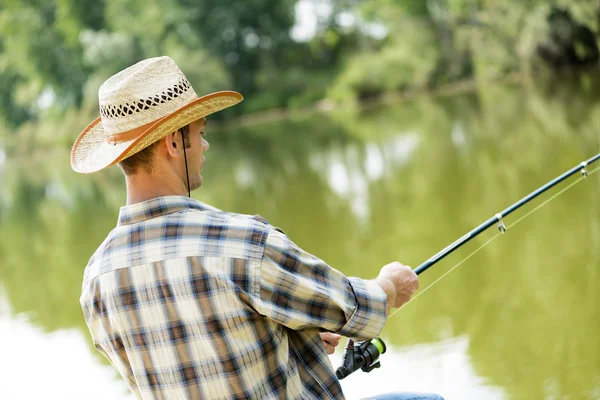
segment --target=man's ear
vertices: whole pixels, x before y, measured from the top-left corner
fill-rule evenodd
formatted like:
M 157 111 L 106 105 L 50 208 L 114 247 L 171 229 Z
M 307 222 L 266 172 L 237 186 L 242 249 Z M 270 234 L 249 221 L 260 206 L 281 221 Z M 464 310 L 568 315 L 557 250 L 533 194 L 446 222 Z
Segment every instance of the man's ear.
M 179 154 L 181 148 L 181 144 L 177 140 L 177 133 L 176 131 L 171 133 L 164 138 L 164 143 L 165 149 L 170 156 L 173 157 L 177 157 Z

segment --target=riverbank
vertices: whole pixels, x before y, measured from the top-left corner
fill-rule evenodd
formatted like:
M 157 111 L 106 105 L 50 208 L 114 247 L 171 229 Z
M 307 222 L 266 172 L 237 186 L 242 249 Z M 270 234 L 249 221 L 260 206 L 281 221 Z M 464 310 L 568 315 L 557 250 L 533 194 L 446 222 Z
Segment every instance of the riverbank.
M 530 86 L 532 82 L 541 81 L 541 86 L 566 78 L 573 79 L 573 74 L 566 77 L 558 75 L 545 78 L 518 73 L 511 73 L 499 79 L 486 81 L 471 79 L 442 85 L 427 89 L 409 89 L 401 91 L 389 91 L 358 100 L 349 99 L 345 102 L 335 102 L 328 99 L 323 99 L 307 107 L 278 109 L 238 116 L 225 121 L 211 120 L 211 129 L 216 130 L 247 128 L 289 120 L 301 120 L 316 114 L 340 113 L 346 119 L 370 109 L 392 105 L 401 102 L 413 101 L 422 98 L 443 98 L 477 91 L 496 86 L 520 84 Z M 80 109 L 67 111 L 61 118 L 49 118 L 36 122 L 29 122 L 18 128 L 17 132 L 12 138 L 7 135 L 0 137 L 0 148 L 7 158 L 13 159 L 29 157 L 40 152 L 46 153 L 54 148 L 69 149 L 78 133 L 93 119 L 97 116 L 97 105 L 87 104 Z M 593 88 L 599 85 L 591 84 Z M 593 78 L 594 82 L 600 80 Z
M 517 83 L 523 79 L 523 75 L 514 73 L 506 76 L 501 79 L 483 82 L 472 79 L 446 84 L 433 88 L 414 88 L 401 91 L 389 91 L 358 100 L 349 99 L 345 102 L 337 102 L 327 99 L 320 100 L 307 107 L 291 108 L 279 108 L 233 117 L 225 121 L 211 120 L 211 125 L 214 129 L 237 128 L 245 128 L 282 121 L 288 119 L 302 119 L 317 113 L 328 113 L 343 110 L 348 110 L 355 113 L 404 101 L 410 101 L 424 96 L 433 97 L 451 96 L 476 90 L 480 86 Z M 17 128 L 17 132 L 14 136 L 0 135 L 0 147 L 6 155 L 12 158 L 28 157 L 32 151 L 46 151 L 50 148 L 59 147 L 70 147 L 77 134 L 93 119 L 97 117 L 97 105 L 87 104 L 76 110 L 70 110 L 59 118 L 50 117 L 39 121 L 28 122 Z M 7 128 L 2 129 L 9 132 Z
M 475 91 L 479 86 L 484 85 L 513 84 L 523 81 L 524 75 L 520 73 L 511 73 L 501 79 L 483 82 L 472 79 L 441 85 L 437 87 L 428 89 L 410 89 L 402 91 L 389 91 L 356 101 L 349 100 L 345 103 L 337 103 L 328 99 L 321 100 L 308 107 L 293 109 L 274 109 L 267 111 L 254 113 L 249 115 L 236 117 L 226 123 L 210 122 L 219 126 L 246 127 L 270 123 L 293 118 L 303 118 L 315 113 L 326 113 L 350 107 L 353 111 L 360 111 L 405 101 L 410 101 L 423 96 L 436 97 L 450 96 Z

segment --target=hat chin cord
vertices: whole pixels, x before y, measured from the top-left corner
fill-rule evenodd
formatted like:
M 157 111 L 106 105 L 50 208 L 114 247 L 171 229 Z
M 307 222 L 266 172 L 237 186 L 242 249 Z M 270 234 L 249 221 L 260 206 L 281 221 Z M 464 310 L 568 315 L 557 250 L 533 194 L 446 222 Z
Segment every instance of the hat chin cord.
M 191 197 L 190 188 L 189 178 L 188 167 L 187 161 L 186 150 L 184 135 L 183 130 L 180 130 L 182 138 L 182 143 L 183 147 L 184 157 L 186 172 L 187 185 L 188 193 L 188 197 Z

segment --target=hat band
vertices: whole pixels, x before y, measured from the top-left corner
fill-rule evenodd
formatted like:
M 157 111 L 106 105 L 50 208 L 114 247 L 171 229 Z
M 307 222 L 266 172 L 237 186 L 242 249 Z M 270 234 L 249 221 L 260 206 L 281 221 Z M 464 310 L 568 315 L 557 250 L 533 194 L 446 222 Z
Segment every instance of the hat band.
M 127 131 L 115 134 L 109 135 L 105 138 L 107 143 L 115 145 L 119 143 L 126 142 L 139 138 L 139 136 L 145 132 L 155 124 L 163 118 L 153 121 L 149 123 L 134 129 Z

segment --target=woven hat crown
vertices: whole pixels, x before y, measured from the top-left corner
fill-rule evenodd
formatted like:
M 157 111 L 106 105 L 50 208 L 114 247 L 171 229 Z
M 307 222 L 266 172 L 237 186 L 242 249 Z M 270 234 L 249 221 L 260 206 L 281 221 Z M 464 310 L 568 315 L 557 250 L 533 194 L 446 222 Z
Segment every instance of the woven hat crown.
M 112 135 L 132 130 L 148 124 L 172 113 L 198 97 L 187 79 L 172 59 L 168 57 L 157 57 L 144 60 L 116 74 L 103 83 L 99 90 L 100 113 L 105 133 L 108 137 Z

